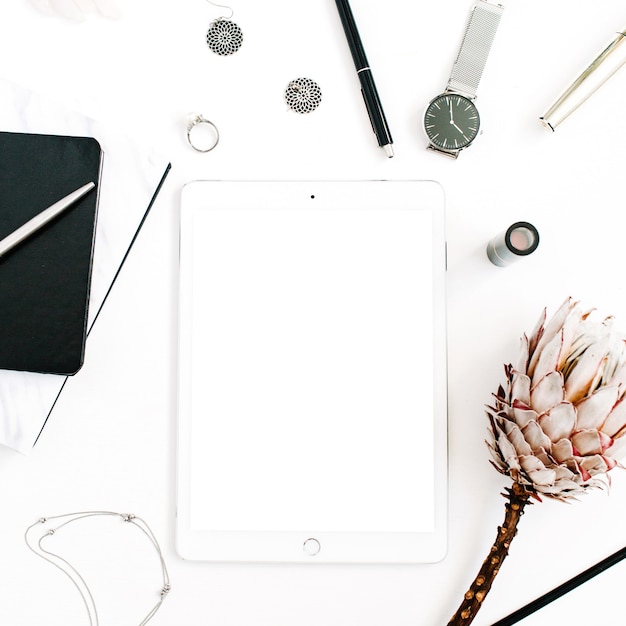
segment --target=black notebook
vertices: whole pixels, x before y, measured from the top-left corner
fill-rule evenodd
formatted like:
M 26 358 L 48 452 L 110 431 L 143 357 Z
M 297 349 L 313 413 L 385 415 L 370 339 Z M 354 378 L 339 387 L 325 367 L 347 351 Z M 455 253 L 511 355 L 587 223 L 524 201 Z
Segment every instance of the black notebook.
M 83 185 L 94 181 L 96 188 L 27 239 L 0 258 L 0 369 L 62 374 L 75 374 L 83 364 L 102 157 L 102 149 L 94 138 L 0 132 L 0 240 L 52 204 Z

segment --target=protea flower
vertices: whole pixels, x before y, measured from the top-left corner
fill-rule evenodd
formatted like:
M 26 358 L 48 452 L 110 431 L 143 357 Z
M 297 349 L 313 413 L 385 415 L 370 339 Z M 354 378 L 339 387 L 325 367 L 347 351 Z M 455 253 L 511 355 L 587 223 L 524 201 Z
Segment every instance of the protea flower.
M 609 482 L 608 471 L 621 465 L 617 460 L 626 443 L 626 339 L 616 331 L 612 317 L 599 321 L 592 319 L 591 312 L 582 312 L 577 303 L 568 298 L 547 324 L 545 309 L 530 337 L 522 336 L 519 364 L 505 366 L 506 389 L 500 386 L 492 406 L 487 407 L 491 437 L 487 443 L 496 469 L 512 479 L 514 485 L 506 490 L 507 501 L 505 519 L 488 556 L 449 626 L 471 624 L 508 551 L 524 508 L 531 498 L 538 501 L 545 497 L 567 502 L 592 489 L 606 486 Z

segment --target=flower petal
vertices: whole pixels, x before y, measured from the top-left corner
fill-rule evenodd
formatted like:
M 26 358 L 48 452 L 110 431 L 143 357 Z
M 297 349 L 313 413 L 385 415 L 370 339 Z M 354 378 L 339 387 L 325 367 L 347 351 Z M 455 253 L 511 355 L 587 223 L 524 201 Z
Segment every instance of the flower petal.
M 497 441 L 497 448 L 500 458 L 500 463 L 506 471 L 513 469 L 519 469 L 520 467 L 516 451 L 514 447 L 506 437 L 500 437 Z
M 582 470 L 588 472 L 590 476 L 606 473 L 610 468 L 608 466 L 604 456 L 597 454 L 596 455 L 588 456 L 581 460 L 579 464 Z
M 552 469 L 548 469 L 534 456 L 526 456 L 519 459 L 523 469 L 534 484 L 541 486 L 550 486 L 554 484 L 556 476 L 556 472 Z
M 602 432 L 606 433 L 609 437 L 615 437 L 623 430 L 626 425 L 626 398 L 622 398 L 613 408 L 601 428 Z
M 554 458 L 550 455 L 548 450 L 544 449 L 539 450 L 534 452 L 535 456 L 544 464 L 544 466 L 553 468 L 555 467 Z
M 553 486 L 555 482 L 555 475 L 554 470 L 550 469 L 546 469 L 542 470 L 538 470 L 526 472 L 532 481 L 534 485 L 541 487 Z
M 616 370 L 610 382 L 611 385 L 622 386 L 622 392 L 625 385 L 626 387 L 626 361 L 620 365 Z
M 531 409 L 525 408 L 524 405 L 519 405 L 515 403 L 514 404 L 511 411 L 512 413 L 512 417 L 518 426 L 521 428 L 525 427 L 530 421 L 536 421 L 538 417 L 537 412 Z
M 623 438 L 614 440 L 614 444 L 606 451 L 605 456 L 609 456 L 614 459 L 619 459 L 623 458 L 626 454 L 626 437 L 621 437 Z
M 580 456 L 601 455 L 612 443 L 612 439 L 606 435 L 595 430 L 584 430 L 574 433 L 571 439 L 573 445 Z
M 563 334 L 561 330 L 545 345 L 539 354 L 537 361 L 532 373 L 533 381 L 535 383 L 551 372 L 558 369 L 558 365 L 560 361 L 560 356 L 563 343 Z
M 514 475 L 520 470 L 517 451 L 514 444 L 502 427 L 502 422 L 490 414 L 490 420 L 492 436 L 492 442 L 488 442 L 488 446 L 492 455 L 493 460 L 498 470 L 505 474 Z M 519 438 L 523 441 L 523 437 L 517 428 Z M 507 420 L 504 425 L 510 424 Z M 514 424 L 512 426 L 516 428 Z M 527 443 L 526 448 L 528 449 Z
M 517 456 L 532 455 L 532 449 L 517 425 L 509 421 L 504 424 L 504 432 L 509 442 L 514 446 Z
M 513 370 L 511 382 L 511 396 L 512 400 L 516 400 L 524 404 L 528 407 L 530 403 L 531 378 L 526 375 L 515 370 Z
M 555 335 L 559 334 L 570 315 L 576 311 L 578 303 L 568 297 L 561 305 L 545 327 L 542 334 L 538 335 L 538 341 L 534 347 L 531 339 L 530 346 L 532 353 L 528 369 L 529 375 L 533 376 L 534 370 L 544 348 L 553 339 Z M 576 312 L 579 314 L 573 316 L 573 321 L 577 323 L 581 318 L 580 313 Z M 545 309 L 543 315 L 545 321 Z
M 522 432 L 526 441 L 535 453 L 541 450 L 551 449 L 551 441 L 542 430 L 538 423 L 535 421 L 530 421 L 522 430 Z
M 619 390 L 615 387 L 612 386 L 608 387 L 602 387 L 591 395 L 585 398 L 576 405 L 577 420 L 576 427 L 579 430 L 592 429 L 598 429 L 602 426 L 618 400 Z
M 536 323 L 534 328 L 529 337 L 527 341 L 528 345 L 529 354 L 533 354 L 535 351 L 544 331 L 545 324 L 547 315 L 547 310 L 545 306 L 539 318 Z M 527 367 L 530 364 L 526 363 Z
M 526 373 L 528 368 L 530 350 L 529 345 L 529 341 L 528 337 L 524 334 L 521 338 L 520 345 L 520 350 L 516 370 L 523 373 Z
M 580 326 L 586 316 L 577 310 L 568 316 L 564 323 L 562 331 L 563 345 L 561 353 L 561 359 L 559 365 L 559 370 L 564 365 L 566 357 L 572 349 L 572 346 L 576 337 L 580 331 Z
M 554 407 L 547 412 L 540 416 L 538 422 L 545 434 L 549 437 L 552 442 L 556 442 L 571 435 L 576 423 L 576 411 L 574 407 L 571 403 L 563 402 Z
M 562 465 L 554 467 L 555 475 L 555 479 L 554 486 L 541 487 L 541 492 L 552 495 L 557 495 L 561 497 L 568 497 L 568 492 L 578 492 L 582 481 L 581 473 L 577 465 L 573 463 L 573 470 Z
M 551 449 L 552 455 L 559 463 L 564 463 L 573 459 L 574 457 L 574 452 L 572 444 L 569 439 L 563 439 L 553 444 Z
M 564 399 L 563 377 L 560 372 L 556 371 L 548 374 L 540 380 L 538 382 L 531 391 L 531 406 L 538 413 L 546 412 L 553 407 L 561 403 Z
M 580 400 L 590 391 L 591 387 L 598 375 L 601 366 L 604 361 L 607 350 L 609 346 L 609 341 L 608 337 L 602 337 L 600 340 L 592 342 L 584 351 L 575 364 L 569 373 L 565 381 L 565 395 L 566 399 L 572 402 L 576 402 Z
M 555 472 L 557 481 L 566 480 L 576 481 L 579 475 L 568 468 L 564 465 L 559 465 L 554 467 Z

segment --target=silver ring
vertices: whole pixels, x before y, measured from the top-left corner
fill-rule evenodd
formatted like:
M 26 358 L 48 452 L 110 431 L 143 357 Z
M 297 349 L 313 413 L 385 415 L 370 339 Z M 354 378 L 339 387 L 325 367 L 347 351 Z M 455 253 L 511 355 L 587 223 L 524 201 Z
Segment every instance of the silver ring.
M 193 149 L 199 152 L 204 153 L 211 151 L 216 147 L 219 141 L 219 132 L 216 126 L 210 121 L 206 119 L 200 114 L 190 113 L 187 119 L 187 138 L 188 142 Z M 192 138 L 192 132 L 195 127 L 202 124 L 205 124 L 209 126 L 213 132 L 214 136 L 213 143 L 211 143 L 206 147 L 202 147 L 193 143 Z

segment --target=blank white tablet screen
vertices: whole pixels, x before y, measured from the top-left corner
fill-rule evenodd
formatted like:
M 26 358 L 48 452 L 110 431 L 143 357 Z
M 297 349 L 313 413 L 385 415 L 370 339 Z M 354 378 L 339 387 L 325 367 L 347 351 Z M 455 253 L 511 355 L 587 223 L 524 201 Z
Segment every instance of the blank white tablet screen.
M 433 394 L 432 216 L 428 211 L 381 209 L 297 210 L 269 208 L 239 209 L 208 208 L 194 212 L 192 242 L 195 272 L 190 308 L 192 330 L 188 374 L 191 378 L 190 525 L 193 530 L 246 531 L 433 532 L 434 523 Z

